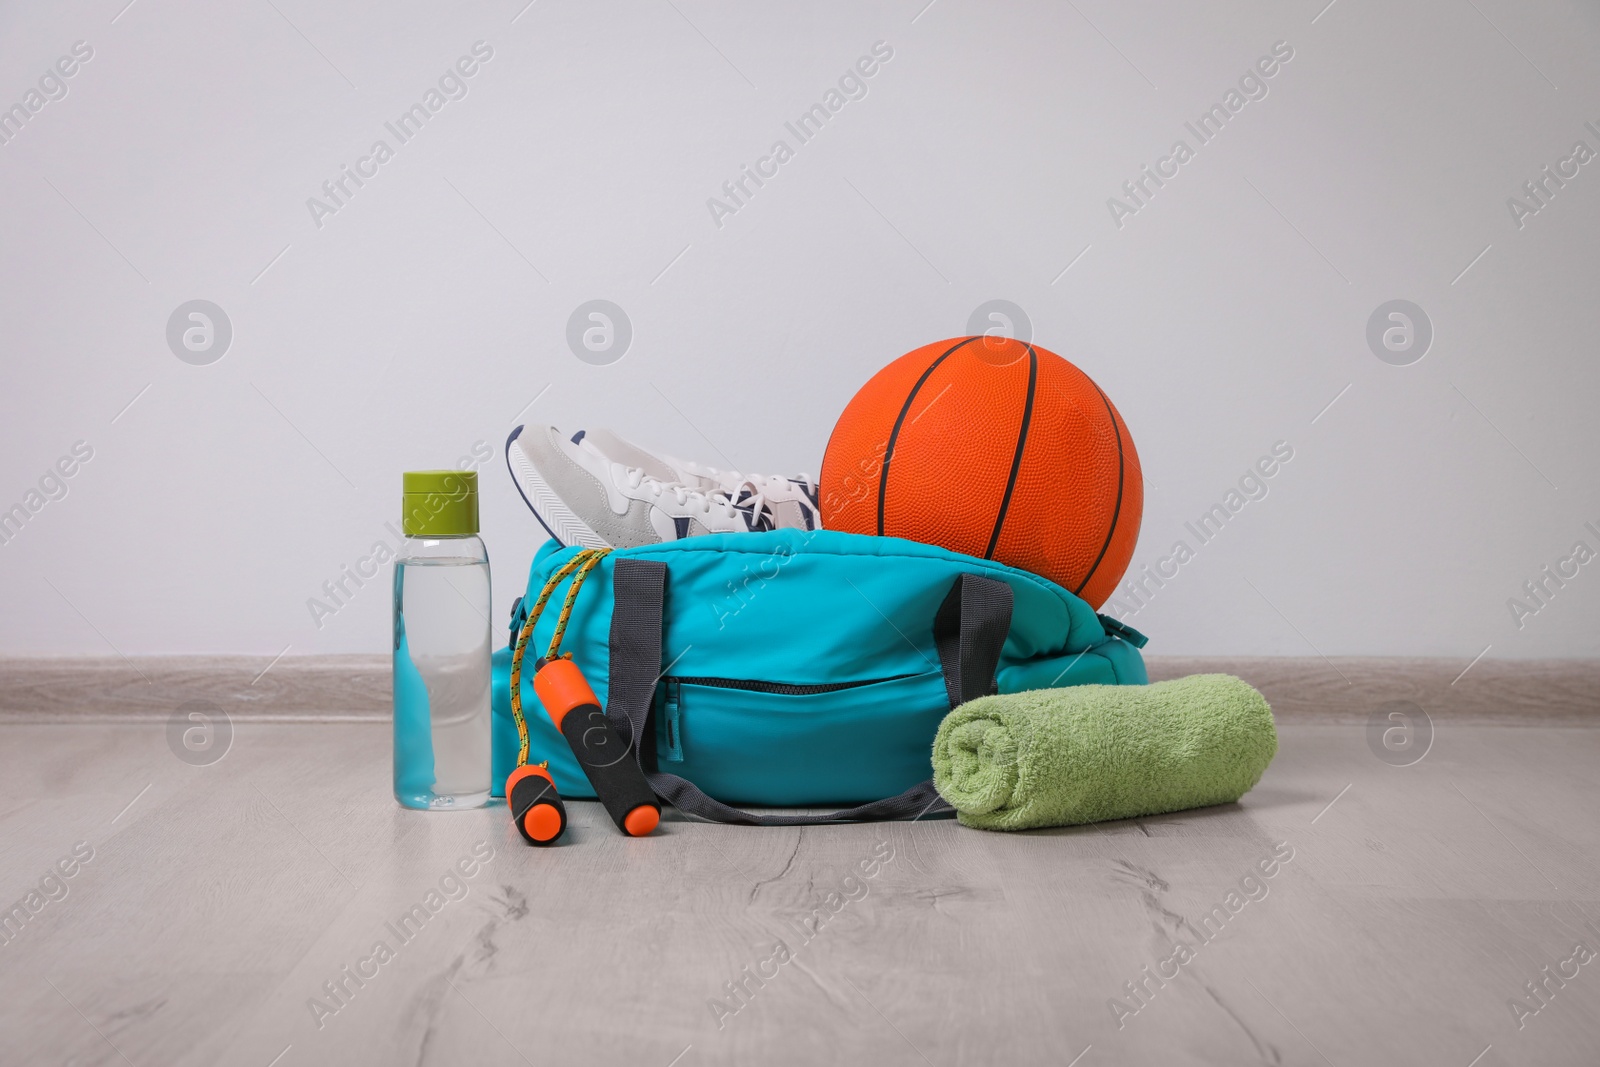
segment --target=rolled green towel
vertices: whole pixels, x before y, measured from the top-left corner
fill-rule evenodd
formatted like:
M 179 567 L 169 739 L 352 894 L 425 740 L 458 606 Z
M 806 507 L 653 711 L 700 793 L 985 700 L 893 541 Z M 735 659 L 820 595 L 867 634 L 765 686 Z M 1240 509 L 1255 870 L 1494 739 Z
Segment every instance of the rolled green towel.
M 946 716 L 933 743 L 934 785 L 965 825 L 988 830 L 1019 830 L 1121 819 L 1236 801 L 1256 784 L 1278 749 L 1274 721 L 1266 699 L 1246 682 L 1226 674 L 1204 674 L 1143 686 L 1087 685 L 984 697 L 964 703 Z

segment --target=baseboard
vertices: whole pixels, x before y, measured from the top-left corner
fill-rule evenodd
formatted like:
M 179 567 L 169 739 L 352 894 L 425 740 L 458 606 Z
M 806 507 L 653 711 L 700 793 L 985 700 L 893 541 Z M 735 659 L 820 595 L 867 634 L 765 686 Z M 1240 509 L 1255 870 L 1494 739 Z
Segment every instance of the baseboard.
M 381 721 L 392 716 L 391 658 L 381 655 L 333 655 L 273 658 L 252 656 L 189 656 L 122 658 L 0 658 L 0 722 L 114 721 L 166 721 L 187 702 L 210 702 L 234 719 L 261 721 Z
M 191 700 L 213 704 L 235 720 L 272 722 L 385 721 L 391 715 L 390 660 L 381 654 L 281 658 L 232 656 L 109 658 L 0 658 L 0 722 L 165 722 Z M 1234 673 L 1262 690 L 1281 722 L 1364 723 L 1387 702 L 1410 701 L 1436 719 L 1479 723 L 1600 725 L 1600 660 L 1481 660 L 1463 674 L 1463 661 L 1421 658 L 1252 658 L 1151 656 L 1146 660 L 1152 681 L 1208 672 Z
M 1367 723 L 1382 705 L 1406 700 L 1422 708 L 1432 719 L 1491 724 L 1600 725 L 1600 659 L 1518 660 L 1481 659 L 1469 667 L 1462 659 L 1353 657 L 1318 658 L 1284 657 L 1238 658 L 1149 656 L 1145 662 L 1152 682 L 1206 672 L 1230 673 L 1248 681 L 1264 694 L 1280 722 Z

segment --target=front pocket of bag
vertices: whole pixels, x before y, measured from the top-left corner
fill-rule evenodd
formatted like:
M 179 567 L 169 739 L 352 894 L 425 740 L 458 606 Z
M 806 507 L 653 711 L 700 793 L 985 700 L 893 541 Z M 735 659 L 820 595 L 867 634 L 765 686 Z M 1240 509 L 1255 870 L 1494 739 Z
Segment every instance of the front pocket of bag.
M 658 769 L 686 778 L 717 799 L 736 804 L 795 805 L 848 805 L 894 795 L 930 777 L 932 739 L 949 706 L 941 671 L 862 682 L 816 685 L 717 678 L 663 678 L 655 707 Z

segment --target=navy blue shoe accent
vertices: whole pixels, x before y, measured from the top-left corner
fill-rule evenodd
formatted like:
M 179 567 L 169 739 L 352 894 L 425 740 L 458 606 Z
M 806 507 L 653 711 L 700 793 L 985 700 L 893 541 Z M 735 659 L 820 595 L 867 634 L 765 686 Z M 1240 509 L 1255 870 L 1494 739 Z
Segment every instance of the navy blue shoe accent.
M 800 487 L 803 493 L 815 508 L 820 509 L 819 487 L 806 481 L 801 478 L 797 477 L 790 480 Z
M 740 492 L 738 499 L 732 502 L 733 506 L 743 517 L 748 530 L 752 532 L 767 531 L 775 528 L 770 515 L 764 512 L 758 515 L 753 504 L 745 504 L 754 495 L 747 488 Z
M 580 443 L 586 434 L 586 430 L 579 430 L 571 437 L 571 442 L 576 445 Z
M 543 519 L 522 490 L 515 470 L 512 466 L 508 450 L 523 431 L 524 425 L 518 425 L 510 433 L 505 443 L 504 452 L 506 464 L 512 483 L 535 518 L 551 539 L 559 541 L 554 532 Z
M 688 537 L 691 519 L 687 517 L 678 516 L 673 518 L 677 539 L 682 539 Z

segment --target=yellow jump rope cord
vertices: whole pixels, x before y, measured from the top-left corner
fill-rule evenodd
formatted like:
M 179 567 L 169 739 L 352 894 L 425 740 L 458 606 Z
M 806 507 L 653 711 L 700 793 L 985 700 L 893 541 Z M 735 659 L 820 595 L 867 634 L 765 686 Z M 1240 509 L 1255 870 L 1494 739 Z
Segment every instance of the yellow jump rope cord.
M 588 573 L 611 549 L 581 549 L 546 581 L 520 632 L 514 649 L 509 683 L 510 703 L 519 738 L 518 768 L 528 763 L 530 739 L 521 696 L 521 679 L 523 658 L 534 629 L 554 592 L 568 575 L 578 572 L 566 596 L 546 658 L 556 658 L 566 630 L 577 593 Z
M 577 595 L 588 574 L 610 550 L 597 550 L 582 563 L 573 578 L 563 603 L 551 641 L 546 654 L 546 659 L 556 659 L 560 654 L 560 646 L 568 626 Z

